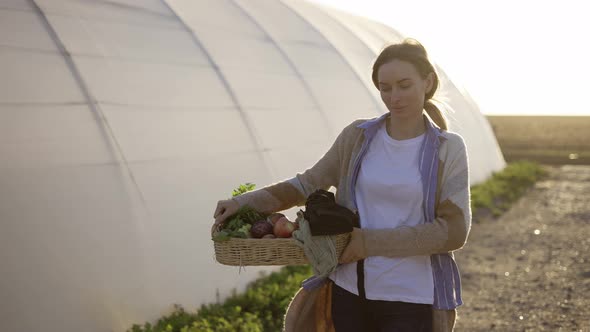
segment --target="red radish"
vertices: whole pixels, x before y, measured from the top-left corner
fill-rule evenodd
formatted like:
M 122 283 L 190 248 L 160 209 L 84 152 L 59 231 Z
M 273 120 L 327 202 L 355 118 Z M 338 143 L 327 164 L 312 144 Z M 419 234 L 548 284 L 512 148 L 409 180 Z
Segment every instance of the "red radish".
M 273 231 L 274 235 L 278 238 L 288 238 L 292 236 L 292 232 L 296 229 L 296 225 L 285 217 L 281 217 L 281 218 L 277 220 L 274 226 Z

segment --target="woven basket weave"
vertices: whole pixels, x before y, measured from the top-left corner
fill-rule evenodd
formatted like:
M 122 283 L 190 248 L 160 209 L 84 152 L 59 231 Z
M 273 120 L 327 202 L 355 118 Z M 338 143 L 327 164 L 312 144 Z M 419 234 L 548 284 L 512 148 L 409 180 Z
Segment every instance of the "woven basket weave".
M 302 248 L 298 246 L 295 239 L 291 238 L 258 239 L 250 238 L 245 239 L 239 238 L 232 238 L 226 241 L 214 241 L 215 257 L 218 262 L 225 265 L 238 266 L 257 266 L 280 265 L 301 265 L 309 263 Z M 350 240 L 350 233 L 343 233 L 345 234 L 334 235 L 336 250 L 339 258 Z

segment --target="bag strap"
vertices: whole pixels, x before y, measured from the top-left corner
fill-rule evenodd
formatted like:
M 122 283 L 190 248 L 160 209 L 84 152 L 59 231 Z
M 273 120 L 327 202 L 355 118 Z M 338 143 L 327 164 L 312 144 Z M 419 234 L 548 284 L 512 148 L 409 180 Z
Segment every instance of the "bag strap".
M 365 289 L 364 270 L 364 259 L 360 259 L 362 260 L 357 261 L 357 286 L 362 308 L 365 309 L 366 297 Z

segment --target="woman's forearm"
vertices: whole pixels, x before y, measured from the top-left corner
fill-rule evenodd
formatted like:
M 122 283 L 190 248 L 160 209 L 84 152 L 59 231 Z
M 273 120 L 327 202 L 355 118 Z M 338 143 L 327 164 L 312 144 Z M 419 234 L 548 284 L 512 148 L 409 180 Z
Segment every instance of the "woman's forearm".
M 453 251 L 462 247 L 467 239 L 469 228 L 468 222 L 464 215 L 463 211 L 455 204 L 448 200 L 440 204 L 438 211 L 439 215 L 432 223 L 427 223 L 414 226 L 405 226 L 389 229 L 362 229 L 364 240 L 366 256 L 404 257 L 409 256 L 428 255 Z

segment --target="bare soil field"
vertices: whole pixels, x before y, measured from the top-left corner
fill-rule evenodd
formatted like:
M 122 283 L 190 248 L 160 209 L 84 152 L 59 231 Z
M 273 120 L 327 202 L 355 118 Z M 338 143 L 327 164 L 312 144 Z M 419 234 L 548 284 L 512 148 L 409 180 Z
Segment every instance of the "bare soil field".
M 546 166 L 550 175 L 538 183 L 508 211 L 497 219 L 478 220 L 474 215 L 474 221 L 468 241 L 464 248 L 455 253 L 462 274 L 464 306 L 459 307 L 456 331 L 590 331 L 590 204 L 590 166 Z
M 487 118 L 493 128 L 505 158 L 508 162 L 525 159 L 545 164 L 559 165 L 564 164 L 581 164 L 590 165 L 590 116 L 488 116 Z

